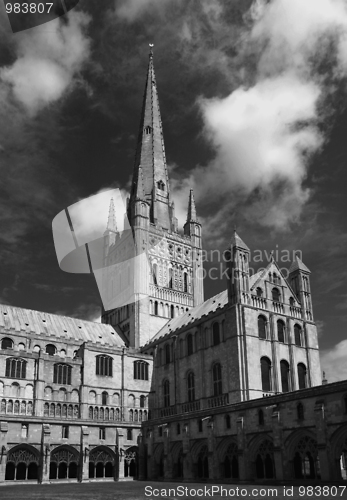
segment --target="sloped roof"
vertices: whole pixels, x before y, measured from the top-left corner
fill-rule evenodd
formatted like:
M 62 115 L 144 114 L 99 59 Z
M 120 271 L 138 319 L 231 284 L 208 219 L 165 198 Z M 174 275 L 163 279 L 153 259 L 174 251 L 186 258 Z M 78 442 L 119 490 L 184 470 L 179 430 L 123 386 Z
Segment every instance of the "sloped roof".
M 233 233 L 231 240 L 231 247 L 235 247 L 234 246 L 245 249 L 249 251 L 250 250 L 249 248 L 243 241 L 237 233 L 236 230 Z
M 78 343 L 89 342 L 110 347 L 126 346 L 111 325 L 82 320 L 70 317 L 63 316 L 5 305 L 0 304 L 0 333 L 10 334 L 21 333 L 40 335 L 46 338 L 58 339 L 61 341 L 75 341 Z
M 297 270 L 301 270 L 307 272 L 307 273 L 311 273 L 311 272 L 298 256 L 295 256 L 295 259 L 292 264 L 289 270 L 289 273 L 291 273 Z
M 268 271 L 266 270 L 261 270 L 250 276 L 249 280 L 249 284 L 250 288 L 252 288 L 258 280 L 260 278 L 261 278 L 264 273 Z
M 207 300 L 203 303 L 199 305 L 179 316 L 168 321 L 161 329 L 148 343 L 144 345 L 142 349 L 146 349 L 150 345 L 157 342 L 160 339 L 169 334 L 170 334 L 186 325 L 190 324 L 216 310 L 225 306 L 228 302 L 228 292 L 225 290 Z

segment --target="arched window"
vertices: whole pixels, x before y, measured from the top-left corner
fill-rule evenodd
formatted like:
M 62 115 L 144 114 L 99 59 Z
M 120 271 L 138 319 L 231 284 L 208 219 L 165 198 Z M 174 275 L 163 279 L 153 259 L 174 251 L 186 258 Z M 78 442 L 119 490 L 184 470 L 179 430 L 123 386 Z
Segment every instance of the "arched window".
M 154 263 L 152 269 L 153 278 L 153 282 L 156 286 L 158 283 L 157 284 L 158 271 L 158 267 L 157 263 Z
M 187 387 L 188 401 L 191 402 L 195 400 L 195 385 L 194 374 L 195 373 L 191 372 L 188 374 L 187 381 Z
M 219 345 L 220 341 L 220 329 L 218 321 L 213 324 L 213 344 L 214 346 Z
M 282 392 L 289 392 L 290 390 L 289 370 L 289 364 L 286 360 L 282 360 L 280 363 L 281 379 L 282 388 Z
M 277 274 L 274 272 L 273 275 L 273 283 L 277 284 L 279 283 L 279 279 Z
M 272 300 L 278 302 L 280 301 L 280 293 L 278 289 L 279 288 L 273 288 L 272 291 Z
M 306 367 L 303 363 L 299 363 L 298 366 L 298 375 L 299 389 L 305 389 L 307 386 L 307 372 Z
M 223 393 L 222 388 L 222 375 L 221 366 L 219 363 L 215 363 L 213 367 L 212 374 L 213 372 L 213 390 L 214 396 L 218 396 L 222 394 Z
M 108 393 L 105 391 L 103 391 L 101 395 L 102 399 L 101 404 L 103 405 L 107 405 L 108 403 Z
M 266 339 L 266 326 L 267 322 L 265 317 L 263 316 L 259 316 L 258 319 L 258 334 L 260 339 Z
M 184 285 L 184 290 L 182 291 L 187 292 L 188 290 L 188 277 L 187 272 L 184 272 L 183 275 L 184 281 L 183 279 L 184 283 L 183 283 Z
M 171 318 L 174 318 L 174 307 L 172 304 L 170 307 L 170 314 Z
M 262 409 L 261 408 L 258 412 L 258 424 L 261 426 L 265 425 L 264 424 L 264 413 Z
M 72 369 L 71 366 L 64 364 L 60 364 L 60 363 L 54 365 L 54 369 L 53 382 L 58 384 L 67 385 L 71 385 L 71 373 Z
M 294 329 L 294 333 L 295 345 L 298 346 L 302 346 L 302 329 L 300 325 L 296 324 L 295 323 Z
M 156 300 L 154 303 L 154 315 L 158 316 L 158 303 Z
M 96 375 L 107 376 L 113 377 L 113 360 L 111 357 L 104 355 L 100 355 L 96 356 Z
M 49 356 L 53 356 L 55 355 L 57 350 L 56 349 L 55 345 L 51 344 L 47 344 L 46 347 L 46 351 L 45 349 L 46 354 L 51 355 Z
M 173 287 L 173 271 L 171 267 L 169 269 L 169 282 L 168 284 L 170 289 L 174 288 Z M 171 307 L 173 307 L 172 305 Z M 173 317 L 172 315 L 171 317 Z
M 297 416 L 298 420 L 304 420 L 304 408 L 302 403 L 300 403 L 302 402 L 298 403 L 297 408 Z
M 164 407 L 169 407 L 170 405 L 170 385 L 168 380 L 165 380 L 163 384 L 163 399 Z
M 157 182 L 158 189 L 164 191 L 165 185 L 163 181 L 161 180 Z
M 7 358 L 6 361 L 6 367 L 5 376 L 7 377 L 25 379 L 26 377 L 26 366 L 27 362 L 24 360 L 20 358 Z
M 229 414 L 228 413 L 225 417 L 225 420 L 226 428 L 229 429 L 231 428 L 231 419 Z
M 294 306 L 295 302 L 293 297 L 291 297 L 290 296 L 289 301 L 290 306 Z
M 138 360 L 134 362 L 134 379 L 143 380 L 148 380 L 148 363 L 146 362 Z
M 266 357 L 262 357 L 261 360 L 261 370 L 262 390 L 265 391 L 271 391 L 272 389 L 271 376 L 271 363 L 270 359 Z
M 8 338 L 3 338 L 1 342 L 1 349 L 4 350 L 9 349 L 13 349 L 13 343 L 12 339 Z
M 144 130 L 145 130 L 145 134 L 148 135 L 150 134 L 152 129 L 151 130 L 151 126 L 147 125 Z
M 146 397 L 143 395 L 141 395 L 140 398 L 140 408 L 144 408 L 145 407 Z
M 171 348 L 170 344 L 166 344 L 165 347 L 165 363 L 167 364 L 171 362 Z
M 258 286 L 256 290 L 256 294 L 258 297 L 262 297 L 263 295 L 263 290 L 259 287 Z
M 285 325 L 283 321 L 282 320 L 278 320 L 277 323 L 277 327 L 278 341 L 284 343 L 285 341 Z
M 187 340 L 187 354 L 188 356 L 192 354 L 193 354 L 193 338 L 192 334 L 188 334 L 187 337 L 186 342 Z

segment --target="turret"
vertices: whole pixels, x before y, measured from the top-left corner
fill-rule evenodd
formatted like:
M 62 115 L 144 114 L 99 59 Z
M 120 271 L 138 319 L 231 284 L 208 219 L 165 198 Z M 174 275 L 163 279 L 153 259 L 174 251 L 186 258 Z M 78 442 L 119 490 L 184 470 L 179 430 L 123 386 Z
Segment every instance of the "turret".
M 302 315 L 303 319 L 309 321 L 313 322 L 312 302 L 311 298 L 310 281 L 309 277 L 311 273 L 307 267 L 296 254 L 294 261 L 291 266 L 289 270 L 289 282 L 298 300 L 300 301 L 302 310 Z
M 184 235 L 190 236 L 193 255 L 192 254 L 193 268 L 193 282 L 194 304 L 195 306 L 200 304 L 204 301 L 203 280 L 202 250 L 202 237 L 201 224 L 197 221 L 196 209 L 193 191 L 191 188 L 189 196 L 187 215 L 187 220 L 184 226 Z
M 230 303 L 246 302 L 245 301 L 243 296 L 249 292 L 249 265 L 250 251 L 247 245 L 244 243 L 235 230 L 234 230 L 229 249 L 224 253 L 224 257 L 227 263 L 228 273 L 228 299 Z

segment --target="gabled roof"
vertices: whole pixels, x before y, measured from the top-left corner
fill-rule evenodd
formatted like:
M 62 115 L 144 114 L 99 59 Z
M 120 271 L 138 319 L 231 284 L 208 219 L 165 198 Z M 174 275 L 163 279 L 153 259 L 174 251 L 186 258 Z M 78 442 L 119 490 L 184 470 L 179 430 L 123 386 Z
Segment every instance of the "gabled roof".
M 228 293 L 226 289 L 225 291 L 221 292 L 215 296 L 207 300 L 201 304 L 193 308 L 181 315 L 168 321 L 154 337 L 146 344 L 141 349 L 146 350 L 150 345 L 154 344 L 167 335 L 171 334 L 183 327 L 198 320 L 212 312 L 227 305 L 228 301 Z
M 312 273 L 311 272 L 298 256 L 295 256 L 295 259 L 292 264 L 289 270 L 289 273 L 291 273 L 297 270 L 301 270 L 308 273 Z
M 102 324 L 59 315 L 31 310 L 0 304 L 0 333 L 9 335 L 17 333 L 24 333 L 30 335 L 38 335 L 50 340 L 56 339 L 58 341 L 70 341 L 78 343 L 91 342 L 91 343 L 109 347 L 123 347 L 125 344 L 116 332 L 111 325 Z

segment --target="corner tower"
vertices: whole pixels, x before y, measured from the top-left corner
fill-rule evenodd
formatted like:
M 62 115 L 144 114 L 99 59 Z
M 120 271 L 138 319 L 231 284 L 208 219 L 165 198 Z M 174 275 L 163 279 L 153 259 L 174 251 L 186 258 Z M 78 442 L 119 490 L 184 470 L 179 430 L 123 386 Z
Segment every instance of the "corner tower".
M 154 70 L 152 45 L 151 47 L 139 129 L 130 197 L 128 201 L 127 213 L 135 244 L 135 255 L 145 254 L 146 259 L 139 259 L 140 264 L 134 273 L 135 291 L 135 302 L 127 306 L 102 313 L 102 320 L 120 328 L 126 337 L 129 345 L 136 348 L 144 345 L 172 318 L 180 315 L 191 308 L 203 302 L 201 237 L 201 225 L 197 220 L 194 199 L 191 191 L 189 198 L 188 215 L 183 234 L 178 233 L 178 225 L 174 210 L 174 203 L 171 198 L 156 80 Z M 112 246 L 107 254 L 112 263 Z

